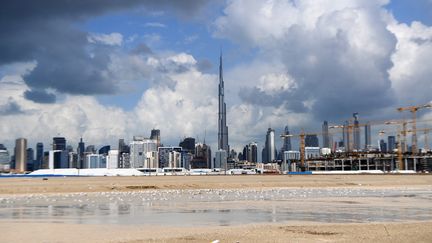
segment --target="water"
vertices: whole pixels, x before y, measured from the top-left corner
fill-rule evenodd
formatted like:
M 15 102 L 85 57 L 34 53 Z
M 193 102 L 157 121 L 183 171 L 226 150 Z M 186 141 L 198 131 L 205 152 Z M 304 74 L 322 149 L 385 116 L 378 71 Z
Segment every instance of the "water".
M 51 195 L 40 194 L 17 196 L 9 196 L 0 198 L 0 219 L 21 222 L 45 222 L 91 224 L 120 224 L 124 225 L 141 224 L 183 226 L 221 225 L 225 226 L 252 223 L 285 222 L 295 221 L 312 222 L 353 223 L 415 221 L 432 220 L 432 187 L 423 190 L 406 188 L 402 190 L 390 189 L 334 188 L 324 189 L 320 188 L 312 189 L 269 189 L 257 190 L 249 189 L 177 190 L 156 190 L 125 192 L 77 193 Z

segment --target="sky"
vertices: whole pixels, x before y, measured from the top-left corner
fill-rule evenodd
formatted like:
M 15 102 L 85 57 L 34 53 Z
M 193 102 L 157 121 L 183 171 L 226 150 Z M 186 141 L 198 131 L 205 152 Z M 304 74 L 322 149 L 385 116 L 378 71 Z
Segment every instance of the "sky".
M 87 144 L 99 146 L 110 144 L 115 148 L 119 137 L 130 141 L 134 135 L 150 136 L 150 129 L 160 129 L 164 145 L 177 145 L 184 137 L 194 137 L 211 145 L 214 151 L 217 147 L 218 77 L 219 56 L 222 51 L 229 132 L 229 145 L 238 151 L 245 145 L 255 141 L 262 148 L 268 126 L 274 128 L 279 135 L 287 124 L 292 134 L 297 134 L 303 129 L 307 132 L 319 132 L 324 119 L 335 125 L 341 124 L 357 111 L 361 122 L 409 117 L 396 111 L 397 107 L 431 103 L 432 71 L 432 0 L 246 0 L 211 1 L 191 0 L 176 1 L 124 0 L 90 0 L 84 1 L 50 0 L 38 1 L 4 0 L 0 12 L 0 132 L 0 141 L 12 151 L 16 137 L 26 137 L 31 148 L 40 141 L 49 147 L 53 136 L 65 136 L 69 145 L 76 146 L 81 136 Z M 422 120 L 432 119 L 431 110 L 421 110 L 418 115 Z M 377 128 L 373 130 L 374 141 L 379 138 Z M 340 133 L 335 130 L 334 141 L 341 139 Z M 426 122 L 417 126 L 423 127 L 432 125 Z

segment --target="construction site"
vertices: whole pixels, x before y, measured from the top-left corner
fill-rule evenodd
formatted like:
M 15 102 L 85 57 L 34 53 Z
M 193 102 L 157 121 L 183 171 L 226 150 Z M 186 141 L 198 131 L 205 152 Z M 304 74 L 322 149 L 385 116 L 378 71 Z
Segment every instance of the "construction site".
M 354 113 L 352 119 L 348 120 L 342 125 L 328 125 L 324 127 L 322 132 L 305 132 L 303 129 L 300 134 L 296 134 L 280 135 L 282 139 L 289 137 L 299 138 L 300 147 L 299 152 L 295 153 L 285 152 L 284 158 L 281 164 L 281 170 L 288 172 L 315 171 L 366 171 L 401 172 L 406 171 L 427 173 L 432 172 L 432 152 L 429 147 L 429 134 L 432 128 L 427 126 L 431 124 L 432 119 L 417 119 L 417 112 L 422 109 L 428 108 L 432 108 L 432 103 L 423 105 L 397 108 L 397 111 L 403 115 L 409 114 L 402 119 L 396 120 L 372 121 L 362 124 L 357 120 L 357 113 Z M 343 139 L 343 147 L 338 149 L 332 144 L 332 148 L 327 148 L 327 152 L 323 152 L 312 154 L 308 151 L 314 148 L 306 147 L 305 140 L 306 136 L 322 136 L 324 141 L 328 140 L 333 135 L 342 135 Z M 372 135 L 371 130 L 372 125 L 377 131 L 378 143 L 382 143 L 384 135 L 391 135 L 394 145 L 390 147 L 390 141 L 388 150 L 384 145 L 372 146 L 371 139 Z M 363 130 L 365 137 L 365 146 L 360 148 L 360 135 Z M 423 139 L 423 147 L 419 149 L 417 136 L 420 133 Z

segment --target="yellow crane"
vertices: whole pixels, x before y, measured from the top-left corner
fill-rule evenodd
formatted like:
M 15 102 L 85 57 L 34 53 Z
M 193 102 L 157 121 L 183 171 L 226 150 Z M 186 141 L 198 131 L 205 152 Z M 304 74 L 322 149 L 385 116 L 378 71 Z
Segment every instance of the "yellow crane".
M 417 153 L 417 135 L 416 120 L 417 114 L 416 114 L 419 109 L 428 108 L 432 108 L 432 103 L 429 103 L 427 104 L 416 106 L 403 107 L 397 108 L 397 111 L 401 112 L 404 111 L 410 111 L 412 114 L 412 122 L 413 120 L 412 129 L 413 133 L 412 134 L 412 152 L 413 154 Z

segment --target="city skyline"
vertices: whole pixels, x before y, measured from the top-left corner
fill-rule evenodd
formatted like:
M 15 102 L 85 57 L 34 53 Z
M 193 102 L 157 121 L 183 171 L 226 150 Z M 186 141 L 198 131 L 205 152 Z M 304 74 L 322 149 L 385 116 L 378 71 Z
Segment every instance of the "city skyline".
M 404 1 L 346 1 L 338 3 L 298 1 L 296 5 L 291 1 L 210 2 L 186 1 L 181 4 L 130 2 L 99 4 L 95 1 L 89 1 L 81 7 L 60 0 L 59 5 L 29 4 L 20 12 L 13 6 L 20 1 L 5 1 L 0 25 L 5 31 L 0 39 L 0 128 L 2 141 L 9 149 L 14 146 L 16 138 L 25 137 L 31 147 L 41 140 L 46 145 L 55 136 L 66 136 L 75 146 L 81 137 L 96 145 L 116 144 L 119 138 L 130 140 L 136 135 L 145 135 L 153 128 L 160 129 L 164 144 L 176 145 L 184 136 L 205 140 L 212 148 L 217 149 L 218 118 L 218 64 L 221 46 L 224 52 L 224 77 L 230 81 L 225 84 L 226 122 L 230 130 L 230 146 L 239 152 L 248 143 L 256 141 L 260 151 L 265 142 L 265 131 L 271 126 L 275 131 L 275 147 L 279 149 L 283 141 L 279 137 L 287 123 L 292 134 L 298 134 L 301 130 L 318 132 L 324 119 L 331 124 L 341 124 L 358 111 L 361 122 L 386 119 L 396 119 L 406 116 L 395 111 L 396 107 L 428 103 L 432 100 L 426 88 L 430 83 L 431 70 L 424 66 L 431 62 L 432 21 L 429 14 L 432 5 L 427 1 L 408 2 Z M 432 118 L 431 112 L 425 110 L 418 114 L 421 119 Z M 372 145 L 377 146 L 378 136 L 375 130 L 371 135 Z M 332 138 L 337 141 L 342 137 L 338 135 Z M 298 143 L 293 136 L 293 146 Z M 419 144 L 423 140 L 419 133 Z

